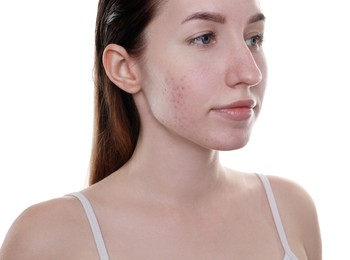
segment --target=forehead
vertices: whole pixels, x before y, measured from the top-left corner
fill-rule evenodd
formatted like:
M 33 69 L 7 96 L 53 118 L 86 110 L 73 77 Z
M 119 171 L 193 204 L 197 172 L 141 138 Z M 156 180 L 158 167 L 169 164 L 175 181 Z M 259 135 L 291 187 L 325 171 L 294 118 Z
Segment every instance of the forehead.
M 236 23 L 240 21 L 245 22 L 253 15 L 262 11 L 258 0 L 164 0 L 164 1 L 159 10 L 157 17 L 155 19 L 165 20 L 168 22 L 172 21 L 176 23 L 180 23 L 186 19 L 190 14 L 198 12 L 212 12 L 219 13 L 226 17 L 228 21 L 232 21 L 236 22 Z

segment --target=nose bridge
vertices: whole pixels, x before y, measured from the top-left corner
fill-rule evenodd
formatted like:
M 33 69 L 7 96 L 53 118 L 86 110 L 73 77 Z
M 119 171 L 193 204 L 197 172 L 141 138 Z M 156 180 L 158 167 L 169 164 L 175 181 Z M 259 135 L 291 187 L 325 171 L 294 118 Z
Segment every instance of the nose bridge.
M 244 43 L 237 47 L 232 49 L 232 55 L 230 55 L 230 59 L 227 74 L 227 84 L 231 86 L 240 85 L 238 84 L 249 86 L 255 86 L 261 82 L 262 78 L 262 74 L 252 53 L 248 46 Z

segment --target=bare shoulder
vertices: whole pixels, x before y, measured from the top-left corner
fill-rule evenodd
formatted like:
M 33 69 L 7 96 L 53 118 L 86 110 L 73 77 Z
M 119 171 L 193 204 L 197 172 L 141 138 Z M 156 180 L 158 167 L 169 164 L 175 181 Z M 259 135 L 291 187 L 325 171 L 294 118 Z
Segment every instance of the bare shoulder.
M 268 176 L 282 219 L 284 223 L 287 234 L 290 234 L 290 243 L 301 243 L 305 249 L 308 259 L 314 259 L 321 260 L 321 239 L 318 218 L 315 204 L 309 193 L 300 185 L 290 180 L 275 176 Z
M 13 260 L 20 259 L 72 259 L 71 256 L 75 256 L 74 248 L 77 248 L 79 241 L 83 238 L 88 236 L 89 230 L 85 219 L 83 210 L 78 200 L 70 196 L 66 196 L 37 204 L 32 206 L 27 209 L 15 220 L 8 233 L 1 248 L 0 254 L 0 258 L 5 260 L 9 259 Z M 71 255 L 69 258 L 65 257 L 67 253 Z M 81 238 L 76 238 L 78 233 Z

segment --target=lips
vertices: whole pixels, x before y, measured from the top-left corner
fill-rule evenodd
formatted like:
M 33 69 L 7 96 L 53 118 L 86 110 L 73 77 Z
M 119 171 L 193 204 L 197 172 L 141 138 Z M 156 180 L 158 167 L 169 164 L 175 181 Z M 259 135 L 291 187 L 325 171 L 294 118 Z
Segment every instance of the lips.
M 231 120 L 238 121 L 245 121 L 251 118 L 254 114 L 254 110 L 253 110 L 257 103 L 252 99 L 248 99 L 250 100 L 240 100 L 221 107 L 215 108 L 214 107 L 213 111 L 226 118 Z

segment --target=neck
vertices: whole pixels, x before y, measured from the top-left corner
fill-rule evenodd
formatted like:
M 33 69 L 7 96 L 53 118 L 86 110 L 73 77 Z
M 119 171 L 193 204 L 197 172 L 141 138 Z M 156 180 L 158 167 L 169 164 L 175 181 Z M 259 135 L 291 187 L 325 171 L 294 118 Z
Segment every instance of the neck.
M 176 203 L 189 204 L 197 203 L 214 193 L 222 183 L 225 171 L 220 164 L 217 151 L 206 149 L 167 132 L 163 130 L 151 128 L 147 132 L 141 131 L 139 140 L 133 156 L 123 169 L 127 175 L 131 177 L 137 184 L 138 190 L 142 190 L 154 194 L 157 198 L 161 198 Z

